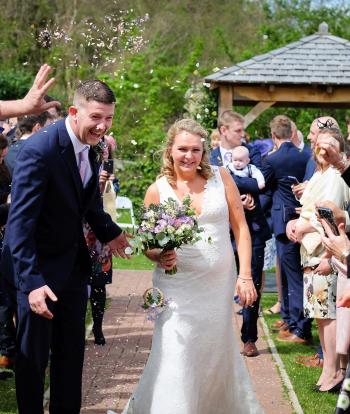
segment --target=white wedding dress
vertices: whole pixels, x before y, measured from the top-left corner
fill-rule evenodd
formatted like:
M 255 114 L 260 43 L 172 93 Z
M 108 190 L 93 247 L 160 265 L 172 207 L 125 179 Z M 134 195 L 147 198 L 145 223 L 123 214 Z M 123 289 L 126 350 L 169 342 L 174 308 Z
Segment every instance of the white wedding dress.
M 177 273 L 173 276 L 166 275 L 163 269 L 157 267 L 153 276 L 153 285 L 162 290 L 166 299 L 171 299 L 171 305 L 156 319 L 151 353 L 137 388 L 122 414 L 261 414 L 262 412 L 251 386 L 248 373 L 239 351 L 232 327 L 232 304 L 236 274 L 233 251 L 231 245 L 229 233 L 229 217 L 224 188 L 218 167 L 212 167 L 215 175 L 208 180 L 205 190 L 202 211 L 199 217 L 199 225 L 205 229 L 201 240 L 192 246 L 185 246 L 177 250 Z M 169 198 L 178 199 L 164 176 L 157 181 L 161 203 Z M 213 241 L 208 243 L 209 235 Z

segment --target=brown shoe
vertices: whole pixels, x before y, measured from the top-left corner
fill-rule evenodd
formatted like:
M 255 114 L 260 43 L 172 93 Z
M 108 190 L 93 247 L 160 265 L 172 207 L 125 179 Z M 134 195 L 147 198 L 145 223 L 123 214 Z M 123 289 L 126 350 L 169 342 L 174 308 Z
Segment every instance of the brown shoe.
M 281 328 L 282 324 L 283 325 L 287 323 L 282 320 L 278 320 L 276 321 L 272 324 L 272 327 L 280 329 L 278 328 Z
M 293 335 L 289 330 L 280 330 L 279 333 L 280 334 L 276 337 L 279 338 L 285 338 L 290 336 Z
M 317 358 L 315 359 L 313 359 L 301 361 L 297 361 L 295 362 L 306 367 L 315 367 L 322 368 L 323 366 L 323 359 Z
M 296 356 L 296 361 L 307 361 L 311 360 L 320 359 L 320 356 L 317 352 L 316 354 L 310 355 L 308 355 Z
M 14 359 L 6 356 L 0 355 L 0 368 L 11 369 L 14 367 Z
M 272 327 L 271 330 L 273 333 L 278 333 L 282 331 L 287 331 L 289 328 L 288 324 L 286 322 L 282 324 L 279 328 L 277 327 Z
M 295 334 L 291 334 L 291 335 L 283 337 L 279 336 L 276 337 L 277 341 L 282 342 L 295 343 L 308 345 L 312 342 L 311 338 L 309 339 L 304 339 L 300 337 Z
M 255 343 L 251 342 L 248 342 L 244 344 L 244 347 L 242 353 L 245 356 L 250 357 L 254 357 L 259 355 L 259 351 L 257 349 Z

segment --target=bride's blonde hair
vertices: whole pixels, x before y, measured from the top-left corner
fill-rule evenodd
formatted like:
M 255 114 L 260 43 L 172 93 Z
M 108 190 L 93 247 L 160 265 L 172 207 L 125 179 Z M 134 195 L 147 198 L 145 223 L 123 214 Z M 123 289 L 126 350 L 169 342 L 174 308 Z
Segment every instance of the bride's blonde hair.
M 161 172 L 160 176 L 165 176 L 170 184 L 175 184 L 176 179 L 173 160 L 171 156 L 171 150 L 176 136 L 183 131 L 200 136 L 203 148 L 202 158 L 198 168 L 198 173 L 207 180 L 209 178 L 213 175 L 209 162 L 207 142 L 208 132 L 198 123 L 192 119 L 188 118 L 176 121 L 170 128 L 167 133 L 167 137 L 164 150 L 163 151 Z

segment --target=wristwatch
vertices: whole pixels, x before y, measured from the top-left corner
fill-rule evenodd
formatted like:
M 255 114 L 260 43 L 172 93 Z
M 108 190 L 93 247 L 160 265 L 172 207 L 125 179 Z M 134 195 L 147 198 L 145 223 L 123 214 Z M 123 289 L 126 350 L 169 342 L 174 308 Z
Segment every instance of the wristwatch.
M 349 255 L 350 255 L 350 249 L 346 249 L 348 250 L 344 250 L 341 254 L 340 257 L 340 261 L 344 263 Z

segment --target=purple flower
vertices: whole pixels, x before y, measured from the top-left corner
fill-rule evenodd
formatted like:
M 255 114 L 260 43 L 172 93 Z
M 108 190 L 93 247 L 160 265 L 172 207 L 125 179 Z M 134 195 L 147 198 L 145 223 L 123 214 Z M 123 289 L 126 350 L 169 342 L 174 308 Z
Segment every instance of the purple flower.
M 180 217 L 181 224 L 190 224 L 188 225 L 193 226 L 194 222 L 193 223 L 193 218 L 186 216 L 182 216 L 184 217 Z
M 155 234 L 162 232 L 166 226 L 165 224 L 165 226 L 157 225 L 154 229 L 154 233 L 157 233 Z

